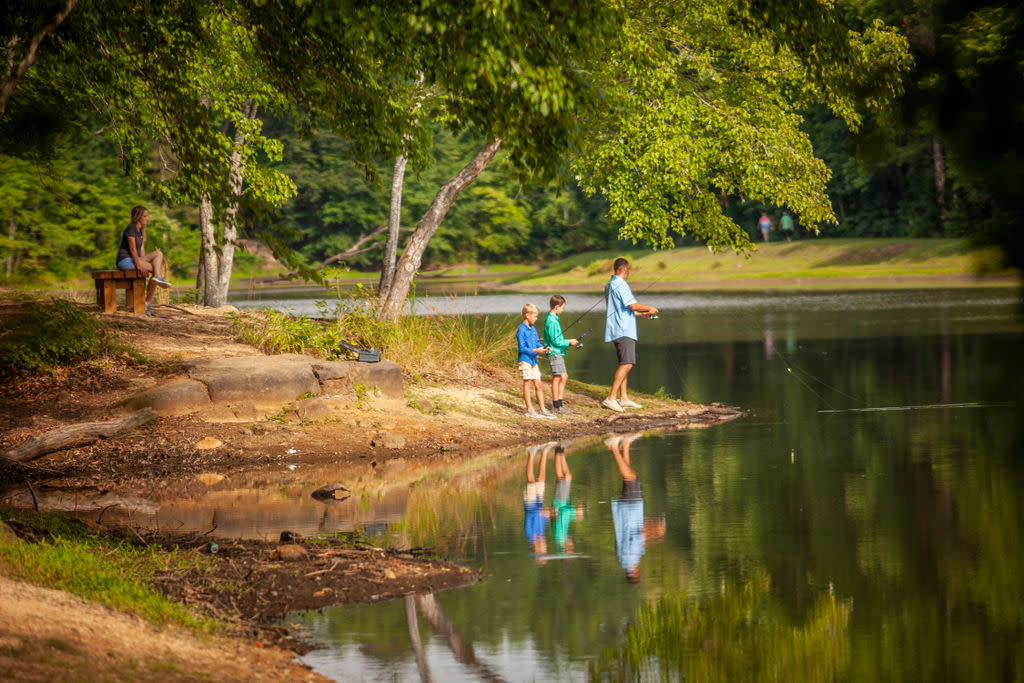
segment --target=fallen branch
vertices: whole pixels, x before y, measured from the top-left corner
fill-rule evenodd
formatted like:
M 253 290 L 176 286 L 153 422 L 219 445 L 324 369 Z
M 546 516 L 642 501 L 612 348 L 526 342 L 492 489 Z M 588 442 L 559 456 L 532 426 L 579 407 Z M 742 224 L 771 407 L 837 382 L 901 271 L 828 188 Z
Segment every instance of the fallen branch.
M 21 442 L 3 452 L 0 457 L 13 462 L 24 462 L 48 453 L 75 447 L 85 446 L 123 431 L 136 428 L 157 417 L 157 413 L 151 408 L 144 408 L 126 416 L 108 421 L 83 423 L 56 428 Z
M 304 578 L 309 578 L 318 575 L 332 572 L 336 568 L 340 562 L 340 560 L 335 560 L 333 564 L 329 568 L 312 572 L 304 575 Z

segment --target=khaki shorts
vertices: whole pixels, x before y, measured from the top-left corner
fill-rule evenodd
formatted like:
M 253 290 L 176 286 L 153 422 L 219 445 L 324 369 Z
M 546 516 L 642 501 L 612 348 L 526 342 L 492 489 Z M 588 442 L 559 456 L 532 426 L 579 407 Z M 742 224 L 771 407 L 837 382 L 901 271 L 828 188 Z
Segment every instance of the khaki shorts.
M 524 381 L 533 380 L 541 380 L 541 375 L 539 365 L 531 364 L 525 361 L 519 361 L 518 368 L 522 378 Z

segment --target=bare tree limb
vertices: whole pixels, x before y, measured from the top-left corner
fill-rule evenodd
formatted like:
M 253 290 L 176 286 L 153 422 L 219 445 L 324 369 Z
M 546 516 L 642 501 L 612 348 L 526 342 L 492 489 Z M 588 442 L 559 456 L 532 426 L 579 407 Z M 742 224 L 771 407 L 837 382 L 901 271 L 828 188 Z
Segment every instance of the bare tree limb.
M 371 245 L 366 247 L 362 247 L 367 241 L 388 230 L 388 225 L 382 225 L 377 227 L 369 233 L 361 234 L 354 244 L 349 247 L 345 250 L 334 255 L 326 259 L 316 266 L 313 270 L 320 270 L 336 262 L 345 260 L 377 248 L 377 244 Z
M 4 115 L 7 104 L 12 94 L 17 81 L 21 78 L 30 66 L 35 62 L 39 46 L 44 38 L 61 24 L 75 7 L 79 0 L 67 0 L 63 8 L 31 38 L 22 59 L 12 71 L 13 63 L 13 54 L 8 59 L 8 67 L 3 84 L 0 88 L 0 118 Z M 8 44 L 8 49 L 13 48 L 18 42 L 13 39 Z

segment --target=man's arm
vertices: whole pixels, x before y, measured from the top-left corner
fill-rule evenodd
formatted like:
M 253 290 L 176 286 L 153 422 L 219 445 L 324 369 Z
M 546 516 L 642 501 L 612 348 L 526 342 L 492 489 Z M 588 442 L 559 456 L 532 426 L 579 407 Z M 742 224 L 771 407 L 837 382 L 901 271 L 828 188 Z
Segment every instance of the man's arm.
M 655 307 L 638 303 L 629 304 L 629 308 L 642 317 L 646 317 L 648 318 L 653 315 L 657 315 L 660 311 Z

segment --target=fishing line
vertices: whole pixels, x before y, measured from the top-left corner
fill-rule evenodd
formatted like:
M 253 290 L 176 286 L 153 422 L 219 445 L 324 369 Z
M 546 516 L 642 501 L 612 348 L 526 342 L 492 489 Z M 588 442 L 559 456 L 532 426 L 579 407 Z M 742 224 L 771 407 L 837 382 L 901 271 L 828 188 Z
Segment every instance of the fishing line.
M 824 404 L 830 408 L 832 407 L 828 400 L 816 391 L 805 381 L 798 375 L 792 373 L 792 368 L 787 366 L 787 371 L 799 382 L 809 391 L 822 401 Z
M 818 410 L 817 413 L 869 412 L 879 412 L 902 411 L 933 409 L 962 408 L 978 408 L 987 407 L 985 403 L 946 403 L 944 404 L 932 404 L 901 406 L 878 407 L 862 408 L 840 409 Z
M 807 378 L 834 392 L 851 399 L 863 405 L 867 403 L 863 398 L 844 392 L 833 385 L 827 383 L 817 377 L 811 373 L 798 367 L 786 354 L 780 351 L 776 351 L 777 356 L 786 364 L 787 371 L 806 385 L 800 378 L 801 374 Z

